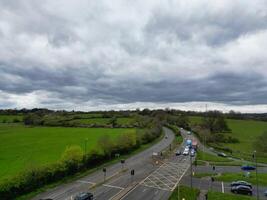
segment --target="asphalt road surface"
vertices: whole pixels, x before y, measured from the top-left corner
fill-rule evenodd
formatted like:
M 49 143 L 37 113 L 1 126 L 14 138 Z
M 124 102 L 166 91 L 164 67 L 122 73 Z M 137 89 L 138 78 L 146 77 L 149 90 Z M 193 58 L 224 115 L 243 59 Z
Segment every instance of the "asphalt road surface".
M 59 186 L 44 193 L 40 194 L 32 199 L 34 200 L 50 198 L 54 200 L 66 200 L 73 199 L 74 196 L 81 192 L 89 192 L 93 193 L 95 198 L 103 200 L 127 199 L 147 199 L 145 200 L 154 199 L 152 200 L 161 199 L 167 199 L 177 184 L 177 183 L 187 171 L 190 165 L 190 161 L 189 156 L 172 156 L 168 159 L 155 161 L 152 157 L 153 152 L 160 152 L 170 146 L 174 139 L 174 135 L 172 131 L 166 128 L 164 128 L 165 137 L 158 143 L 146 150 L 126 160 L 122 170 L 121 162 L 107 167 L 106 180 L 104 183 L 104 173 L 100 170 L 76 181 Z M 135 170 L 134 176 L 130 175 L 130 170 Z M 185 137 L 187 136 L 183 133 Z

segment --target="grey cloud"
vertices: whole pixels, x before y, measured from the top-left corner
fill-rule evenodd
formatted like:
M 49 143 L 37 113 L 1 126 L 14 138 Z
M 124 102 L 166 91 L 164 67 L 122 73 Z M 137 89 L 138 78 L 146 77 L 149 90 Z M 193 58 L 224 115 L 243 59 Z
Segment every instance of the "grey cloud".
M 0 13 L 5 13 L 0 20 L 0 41 L 3 45 L 0 49 L 0 93 L 23 96 L 39 91 L 39 98 L 36 104 L 55 107 L 65 105 L 87 105 L 88 101 L 92 106 L 107 102 L 122 104 L 129 104 L 137 102 L 171 103 L 184 102 L 218 102 L 238 105 L 253 104 L 267 104 L 267 95 L 266 68 L 267 58 L 263 56 L 261 58 L 253 57 L 248 61 L 242 57 L 243 53 L 235 44 L 240 42 L 240 38 L 244 38 L 246 55 L 254 54 L 255 50 L 246 43 L 248 35 L 254 39 L 263 51 L 267 46 L 257 34 L 261 32 L 267 35 L 267 4 L 260 0 L 256 0 L 252 5 L 250 1 L 238 2 L 227 1 L 220 11 L 213 2 L 209 7 L 201 9 L 205 5 L 195 1 L 188 4 L 189 9 L 174 3 L 158 2 L 144 4 L 143 12 L 139 11 L 142 4 L 138 1 L 129 7 L 118 1 L 111 5 L 104 1 L 90 6 L 84 1 L 77 2 L 77 7 L 72 8 L 72 3 L 58 2 L 53 5 L 53 1 L 41 2 L 31 1 L 27 2 L 1 1 Z M 236 53 L 234 59 L 231 53 L 224 55 L 225 48 L 230 43 L 230 49 Z M 1 105 L 2 107 L 11 105 L 14 99 Z M 58 7 L 58 13 L 55 7 L 64 4 L 65 7 Z M 23 43 L 28 39 L 28 44 Z

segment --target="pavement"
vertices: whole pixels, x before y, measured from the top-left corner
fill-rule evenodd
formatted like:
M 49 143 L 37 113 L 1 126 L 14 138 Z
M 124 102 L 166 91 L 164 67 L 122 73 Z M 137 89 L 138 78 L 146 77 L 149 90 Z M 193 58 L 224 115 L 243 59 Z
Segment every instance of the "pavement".
M 190 156 L 175 156 L 173 152 L 167 159 L 156 159 L 152 158 L 153 152 L 160 152 L 168 148 L 173 141 L 175 137 L 173 133 L 170 129 L 164 128 L 163 129 L 165 136 L 161 141 L 144 151 L 131 157 L 125 161 L 124 167 L 119 163 L 114 164 L 106 168 L 107 169 L 105 182 L 104 179 L 104 173 L 100 170 L 73 182 L 64 184 L 40 194 L 33 198 L 33 200 L 45 199 L 50 198 L 54 200 L 69 200 L 74 198 L 79 192 L 89 192 L 93 193 L 95 198 L 103 200 L 130 199 L 144 199 L 148 200 L 151 199 L 155 200 L 160 199 L 168 199 L 169 196 L 190 166 Z M 136 172 L 133 176 L 129 173 L 132 169 Z M 184 137 L 188 136 L 184 133 L 182 133 Z

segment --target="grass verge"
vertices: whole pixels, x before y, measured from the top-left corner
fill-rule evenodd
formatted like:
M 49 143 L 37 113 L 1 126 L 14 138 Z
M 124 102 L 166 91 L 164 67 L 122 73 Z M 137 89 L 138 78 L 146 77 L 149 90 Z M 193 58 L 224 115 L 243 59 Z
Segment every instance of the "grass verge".
M 177 187 L 173 192 L 169 198 L 169 200 L 181 200 L 185 199 L 186 200 L 196 200 L 200 192 L 200 190 L 195 188 L 192 189 L 189 187 L 181 185 L 182 186 Z M 179 189 L 179 199 L 178 198 L 178 187 Z

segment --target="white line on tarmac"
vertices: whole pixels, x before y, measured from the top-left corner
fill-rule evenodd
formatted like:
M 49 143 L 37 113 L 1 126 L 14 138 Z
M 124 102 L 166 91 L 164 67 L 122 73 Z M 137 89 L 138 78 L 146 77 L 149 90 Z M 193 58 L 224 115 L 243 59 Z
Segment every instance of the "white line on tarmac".
M 94 185 L 97 184 L 89 181 L 78 180 L 77 182 L 80 183 L 82 183 Z
M 107 187 L 114 188 L 122 190 L 125 189 L 125 188 L 117 186 L 107 184 L 103 184 L 104 187 Z

